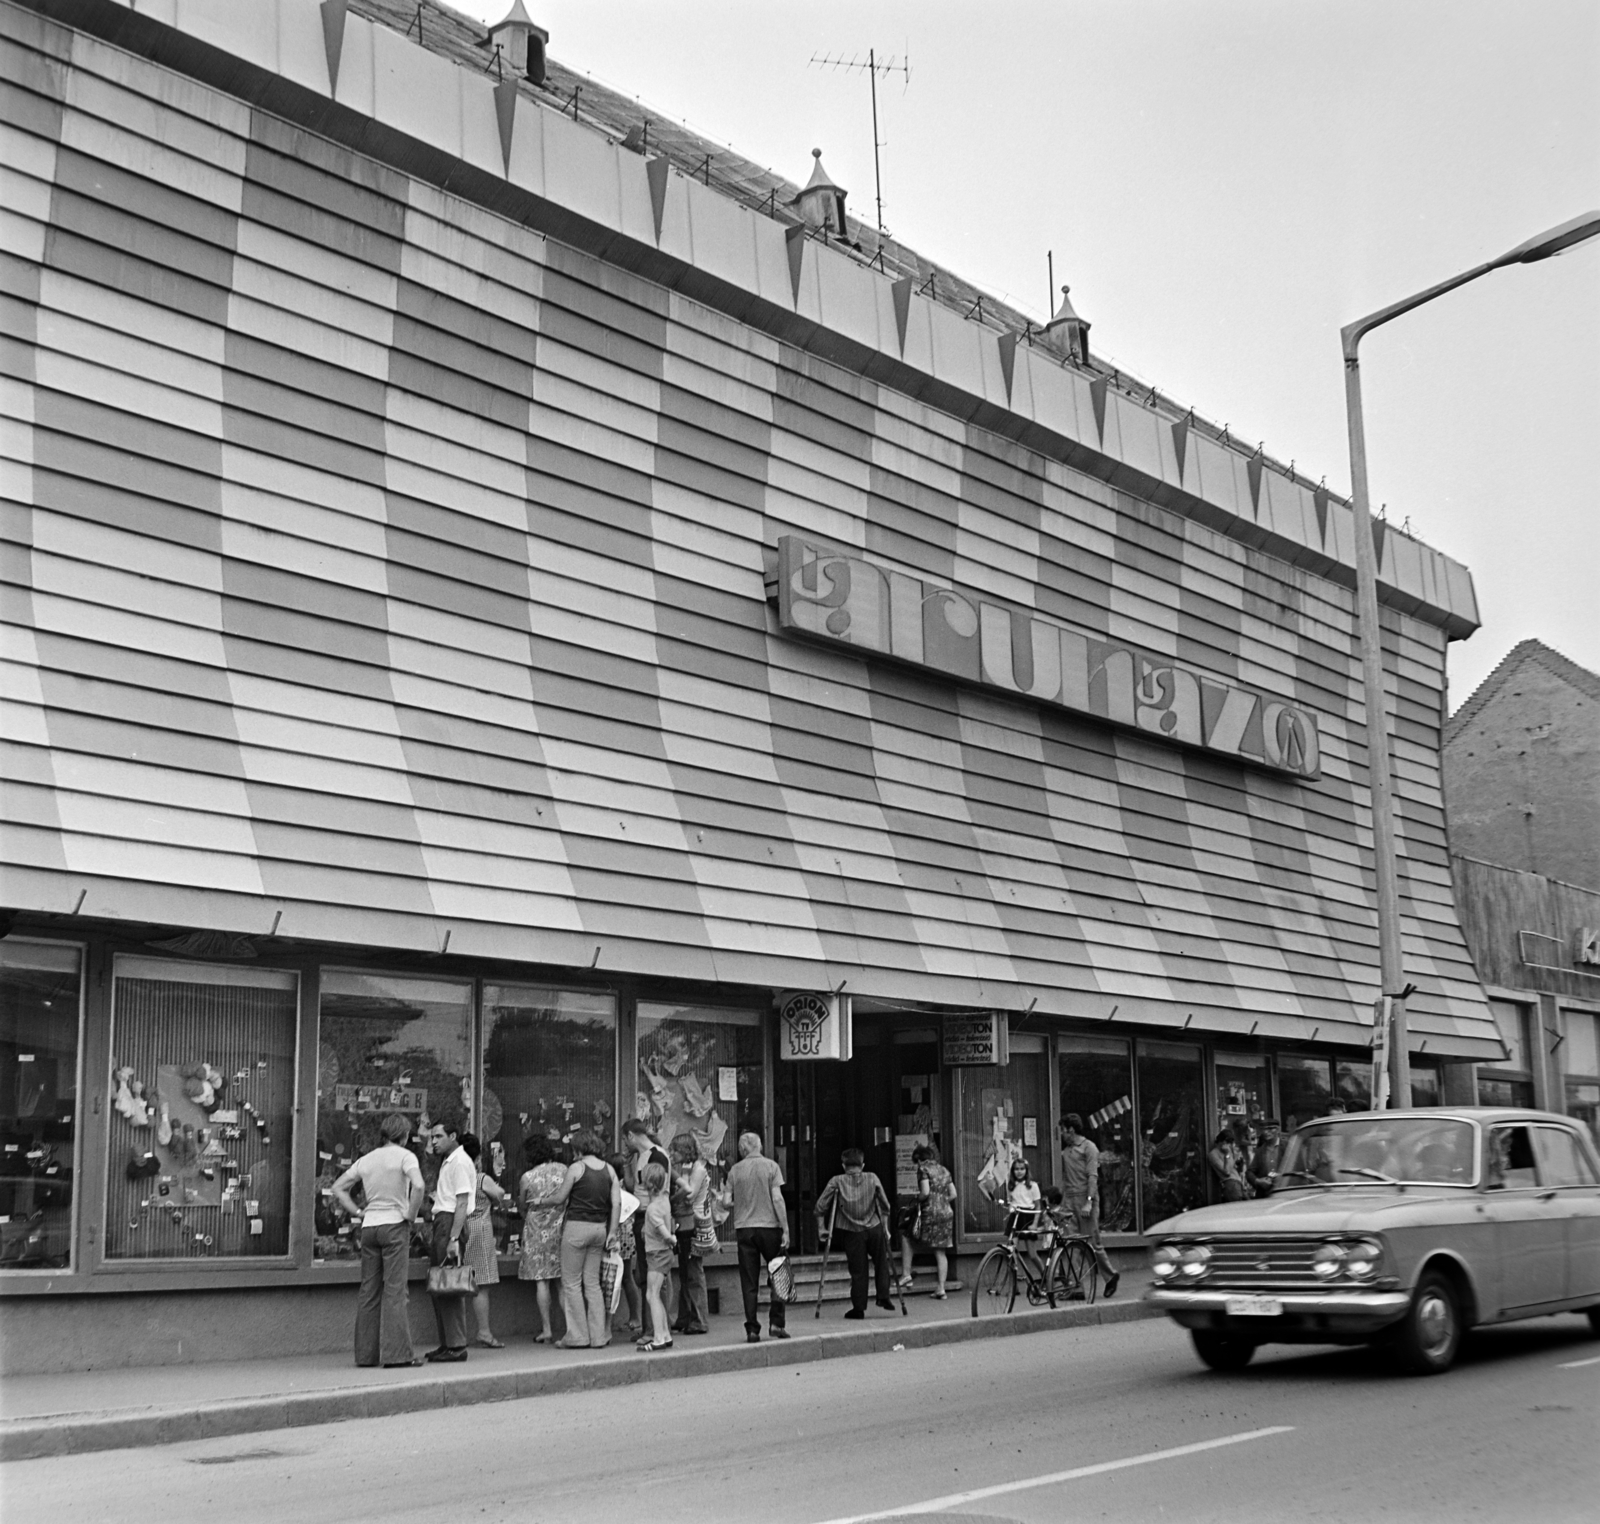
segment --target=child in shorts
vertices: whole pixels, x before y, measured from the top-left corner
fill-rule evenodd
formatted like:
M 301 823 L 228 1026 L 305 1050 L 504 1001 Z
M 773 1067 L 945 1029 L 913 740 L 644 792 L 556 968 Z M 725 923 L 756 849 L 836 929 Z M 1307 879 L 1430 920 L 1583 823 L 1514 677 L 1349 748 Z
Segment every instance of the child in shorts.
M 664 1294 L 668 1279 L 675 1267 L 677 1246 L 666 1171 L 658 1162 L 644 1165 L 638 1177 L 644 1198 L 644 1241 L 647 1275 L 647 1295 L 652 1327 L 657 1333 L 656 1339 L 642 1338 L 637 1346 L 640 1350 L 653 1352 L 673 1347 L 671 1336 L 661 1337 L 669 1327 Z

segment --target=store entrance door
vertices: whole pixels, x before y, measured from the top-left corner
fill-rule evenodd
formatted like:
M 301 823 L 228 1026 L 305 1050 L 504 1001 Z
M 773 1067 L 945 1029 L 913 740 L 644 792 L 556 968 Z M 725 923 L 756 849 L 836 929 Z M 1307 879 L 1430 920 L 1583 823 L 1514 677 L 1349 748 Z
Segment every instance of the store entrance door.
M 895 1026 L 888 1019 L 857 1015 L 854 1036 L 855 1058 L 844 1064 L 823 1061 L 780 1063 L 777 1067 L 775 1102 L 776 1156 L 784 1172 L 792 1243 L 797 1254 L 821 1253 L 814 1203 L 828 1179 L 840 1170 L 842 1150 L 853 1145 L 863 1151 L 866 1169 L 877 1173 L 892 1201 L 897 1194 L 897 1179 L 909 1170 L 910 1140 L 925 1135 L 939 1142 L 937 1033 L 932 1029 Z

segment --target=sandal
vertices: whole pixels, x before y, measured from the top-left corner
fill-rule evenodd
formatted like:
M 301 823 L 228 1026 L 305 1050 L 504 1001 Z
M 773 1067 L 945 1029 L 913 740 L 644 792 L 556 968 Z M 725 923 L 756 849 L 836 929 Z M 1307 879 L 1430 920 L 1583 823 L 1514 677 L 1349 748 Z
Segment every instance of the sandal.
M 947 1292 L 943 1289 L 939 1289 L 931 1293 L 933 1299 L 942 1300 L 947 1298 Z
M 475 1341 L 480 1347 L 494 1349 L 502 1349 L 506 1347 L 503 1342 L 490 1335 L 486 1337 L 478 1337 Z
M 542 1344 L 551 1342 L 550 1337 L 547 1333 L 540 1333 L 533 1336 L 533 1342 L 537 1344 Z
M 640 1346 L 646 1352 L 658 1352 L 673 1348 L 673 1340 L 669 1338 L 663 1341 L 654 1343 L 645 1343 Z

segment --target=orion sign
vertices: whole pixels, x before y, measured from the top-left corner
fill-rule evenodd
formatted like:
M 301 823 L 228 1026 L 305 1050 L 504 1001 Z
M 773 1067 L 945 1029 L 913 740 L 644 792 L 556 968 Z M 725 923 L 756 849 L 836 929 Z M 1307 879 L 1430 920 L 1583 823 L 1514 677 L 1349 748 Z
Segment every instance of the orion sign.
M 1121 643 L 1083 634 L 1016 607 L 879 568 L 858 557 L 791 536 L 779 539 L 778 596 L 780 626 L 785 630 L 888 657 L 962 680 L 1306 779 L 1319 776 L 1320 754 L 1317 718 L 1311 711 Z

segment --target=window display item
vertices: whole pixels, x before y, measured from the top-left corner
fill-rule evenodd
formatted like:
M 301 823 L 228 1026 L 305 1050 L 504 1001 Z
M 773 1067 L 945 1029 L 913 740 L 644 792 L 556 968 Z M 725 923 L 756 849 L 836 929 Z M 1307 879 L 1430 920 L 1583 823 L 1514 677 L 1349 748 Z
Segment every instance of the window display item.
M 290 1150 L 273 1142 L 290 1138 L 298 1022 L 298 977 L 292 972 L 124 956 L 116 960 L 112 1010 L 111 1144 L 128 1148 L 128 1167 L 107 1184 L 105 1254 L 109 1260 L 278 1255 L 288 1253 Z M 246 1217 L 233 1212 L 229 1182 L 240 1165 L 247 1165 L 260 1202 Z M 258 1121 L 225 1151 L 223 1128 L 215 1118 L 243 1111 Z M 157 1181 L 158 1214 L 146 1206 L 150 1179 Z

